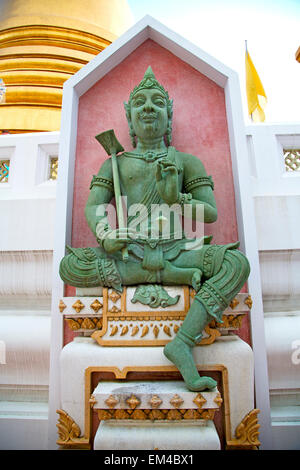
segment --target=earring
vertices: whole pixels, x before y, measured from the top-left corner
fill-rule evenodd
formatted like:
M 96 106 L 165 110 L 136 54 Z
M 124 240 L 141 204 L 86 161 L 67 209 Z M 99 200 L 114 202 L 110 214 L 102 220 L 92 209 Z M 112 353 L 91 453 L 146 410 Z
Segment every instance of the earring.
M 134 148 L 136 148 L 136 138 L 135 140 L 136 135 L 130 122 L 129 125 L 129 133 L 131 140 L 131 142 Z

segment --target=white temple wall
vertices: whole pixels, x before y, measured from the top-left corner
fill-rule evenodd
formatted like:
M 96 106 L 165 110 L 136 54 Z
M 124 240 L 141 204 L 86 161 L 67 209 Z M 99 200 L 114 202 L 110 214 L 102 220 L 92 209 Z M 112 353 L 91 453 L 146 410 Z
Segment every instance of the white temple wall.
M 0 160 L 10 160 L 8 182 L 0 182 L 0 202 L 1 220 L 0 243 L 0 449 L 47 449 L 47 441 L 50 340 L 50 326 L 52 263 L 56 181 L 51 179 L 50 166 L 58 152 L 59 132 L 12 135 L 2 135 L 0 139 Z
M 300 236 L 300 167 L 296 170 L 286 169 L 284 154 L 286 150 L 300 150 L 300 124 L 279 124 L 273 125 L 261 124 L 247 127 L 247 136 L 251 173 L 249 184 L 255 201 L 256 221 L 261 274 L 269 380 L 273 444 L 274 449 L 300 449 Z M 296 163 L 300 163 L 299 156 Z

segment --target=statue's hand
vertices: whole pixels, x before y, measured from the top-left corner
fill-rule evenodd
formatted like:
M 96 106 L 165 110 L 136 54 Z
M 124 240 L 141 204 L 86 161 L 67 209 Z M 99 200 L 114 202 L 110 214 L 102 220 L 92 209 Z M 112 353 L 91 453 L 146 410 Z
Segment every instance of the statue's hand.
M 130 230 L 126 228 L 120 228 L 122 229 L 110 230 L 109 232 L 106 236 L 102 243 L 103 247 L 106 252 L 111 254 L 124 248 L 127 244 L 128 243 L 132 242 L 132 233 L 130 237 Z
M 177 202 L 179 197 L 178 172 L 176 165 L 171 162 L 162 160 L 157 163 L 156 174 L 156 184 L 157 190 L 162 199 L 169 205 L 173 204 Z

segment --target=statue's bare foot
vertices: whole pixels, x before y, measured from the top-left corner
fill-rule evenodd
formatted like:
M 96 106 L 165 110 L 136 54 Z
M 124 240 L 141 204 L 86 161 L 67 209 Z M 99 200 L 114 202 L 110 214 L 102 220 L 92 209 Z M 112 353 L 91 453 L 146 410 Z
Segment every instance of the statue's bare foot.
M 165 356 L 178 368 L 185 382 L 188 389 L 192 391 L 199 391 L 210 390 L 216 387 L 217 383 L 216 381 L 209 377 L 200 377 L 197 369 L 195 365 L 191 349 L 191 347 L 185 344 L 180 338 L 176 337 L 164 347 L 164 352 Z
M 200 288 L 201 284 L 202 272 L 199 268 L 182 268 L 172 265 L 169 261 L 165 261 L 165 267 L 162 274 L 163 283 L 165 284 L 169 283 L 173 284 L 179 284 L 192 286 L 197 293 Z

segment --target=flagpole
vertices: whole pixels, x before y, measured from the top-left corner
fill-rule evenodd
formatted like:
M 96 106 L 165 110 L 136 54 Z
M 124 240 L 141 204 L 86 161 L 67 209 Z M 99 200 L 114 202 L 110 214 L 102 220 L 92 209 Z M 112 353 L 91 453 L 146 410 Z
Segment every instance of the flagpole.
M 248 58 L 248 51 L 247 44 L 247 40 L 245 40 L 245 51 Z M 252 113 L 250 115 L 251 119 L 252 123 L 253 121 Z

